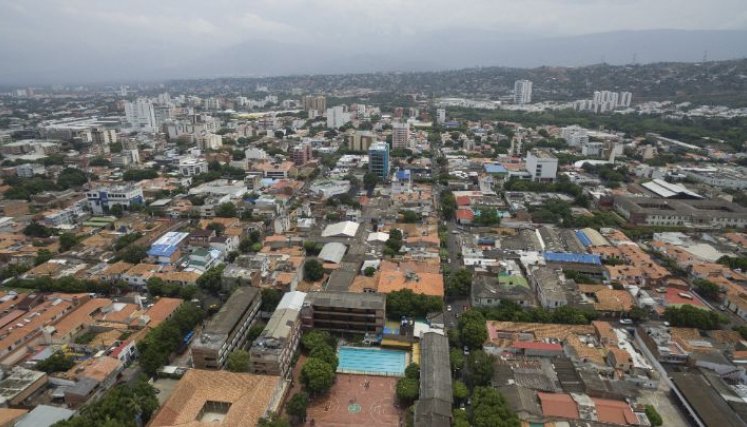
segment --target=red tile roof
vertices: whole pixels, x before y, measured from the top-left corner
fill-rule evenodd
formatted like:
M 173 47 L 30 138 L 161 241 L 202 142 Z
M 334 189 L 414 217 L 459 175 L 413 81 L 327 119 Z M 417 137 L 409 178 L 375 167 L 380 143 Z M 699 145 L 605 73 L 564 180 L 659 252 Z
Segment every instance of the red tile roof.
M 622 401 L 594 398 L 592 398 L 597 410 L 597 415 L 598 421 L 606 423 L 622 425 L 638 425 L 638 419 L 630 407 L 626 402 Z
M 456 213 L 456 218 L 459 219 L 473 220 L 474 218 L 474 213 L 469 209 L 458 209 Z
M 537 392 L 540 401 L 543 415 L 546 417 L 558 417 L 570 419 L 579 419 L 579 414 L 576 403 L 569 394 L 561 393 L 549 393 Z

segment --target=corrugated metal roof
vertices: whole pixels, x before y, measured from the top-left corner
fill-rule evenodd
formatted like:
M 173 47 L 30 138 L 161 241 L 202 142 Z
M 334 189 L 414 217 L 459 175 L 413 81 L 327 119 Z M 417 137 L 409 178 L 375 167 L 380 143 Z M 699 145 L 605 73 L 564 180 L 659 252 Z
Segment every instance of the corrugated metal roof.
M 340 263 L 345 254 L 347 248 L 344 244 L 337 242 L 330 242 L 325 244 L 318 256 L 322 260 L 335 263 Z

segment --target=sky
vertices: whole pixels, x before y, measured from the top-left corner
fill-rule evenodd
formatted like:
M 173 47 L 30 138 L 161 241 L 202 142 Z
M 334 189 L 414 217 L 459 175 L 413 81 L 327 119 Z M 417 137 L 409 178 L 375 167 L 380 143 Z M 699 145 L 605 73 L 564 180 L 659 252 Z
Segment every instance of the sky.
M 709 30 L 747 30 L 747 7 L 744 0 L 464 0 L 240 0 L 0 0 L 0 59 L 0 81 L 43 69 L 45 74 L 70 74 L 87 65 L 100 68 L 100 60 L 120 67 L 139 67 L 156 62 L 177 63 L 198 58 L 238 45 L 273 42 L 300 44 L 325 51 L 359 51 L 363 49 L 384 52 L 406 41 L 423 40 L 465 30 L 499 32 L 507 37 L 525 38 L 558 37 L 623 30 L 666 29 Z

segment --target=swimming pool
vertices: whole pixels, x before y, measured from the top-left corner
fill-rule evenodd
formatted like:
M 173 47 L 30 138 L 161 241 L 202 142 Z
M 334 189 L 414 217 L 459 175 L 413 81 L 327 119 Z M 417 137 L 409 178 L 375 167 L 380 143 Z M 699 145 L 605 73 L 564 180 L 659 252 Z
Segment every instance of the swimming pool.
M 337 371 L 343 373 L 353 373 L 374 375 L 395 376 L 403 376 L 406 365 L 406 359 L 407 353 L 403 351 L 372 348 L 364 348 L 341 346 L 338 351 L 338 356 L 339 362 Z

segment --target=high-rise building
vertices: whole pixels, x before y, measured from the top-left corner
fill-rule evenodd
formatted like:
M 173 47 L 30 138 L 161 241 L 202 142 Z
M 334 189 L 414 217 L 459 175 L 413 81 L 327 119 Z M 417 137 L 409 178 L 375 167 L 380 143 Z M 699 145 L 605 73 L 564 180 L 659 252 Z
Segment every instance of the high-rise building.
M 530 104 L 532 99 L 532 82 L 528 80 L 519 80 L 515 82 L 514 91 L 514 103 L 519 105 Z
M 409 124 L 405 122 L 406 123 L 398 123 L 396 122 L 392 124 L 392 149 L 403 149 L 408 147 L 409 141 Z
M 93 128 L 91 131 L 91 136 L 92 144 L 97 145 L 105 144 L 106 145 L 117 142 L 117 134 L 115 129 Z
M 526 163 L 526 168 L 530 175 L 533 181 L 553 182 L 556 178 L 558 165 L 558 159 L 548 152 L 549 151 L 538 149 L 533 149 L 527 154 Z
M 307 163 L 312 157 L 312 153 L 311 146 L 308 142 L 304 142 L 295 146 L 292 151 L 292 159 L 295 165 L 303 165 Z
M 326 98 L 323 96 L 303 96 L 302 101 L 303 109 L 308 112 L 312 110 L 319 112 L 325 111 L 327 109 L 326 102 Z
M 632 93 L 630 92 L 624 91 L 619 93 L 618 106 L 621 107 L 626 107 L 624 108 L 630 107 L 632 99 Z
M 353 151 L 359 151 L 363 152 L 367 151 L 372 144 L 376 141 L 376 136 L 372 132 L 368 131 L 356 131 L 349 139 L 349 149 Z
M 368 151 L 369 157 L 369 171 L 375 174 L 379 177 L 385 179 L 389 176 L 389 146 L 384 142 L 377 142 L 370 146 Z
M 344 106 L 341 105 L 330 108 L 326 110 L 327 120 L 327 127 L 329 128 L 336 129 L 342 127 L 343 125 L 351 120 L 350 113 L 347 112 Z
M 441 108 L 437 109 L 437 123 L 440 124 L 444 124 L 446 121 L 446 111 L 444 108 Z
M 125 113 L 127 121 L 131 127 L 142 131 L 151 132 L 155 131 L 157 127 L 154 108 L 152 103 L 148 99 L 142 98 L 138 98 L 135 102 L 125 102 Z

